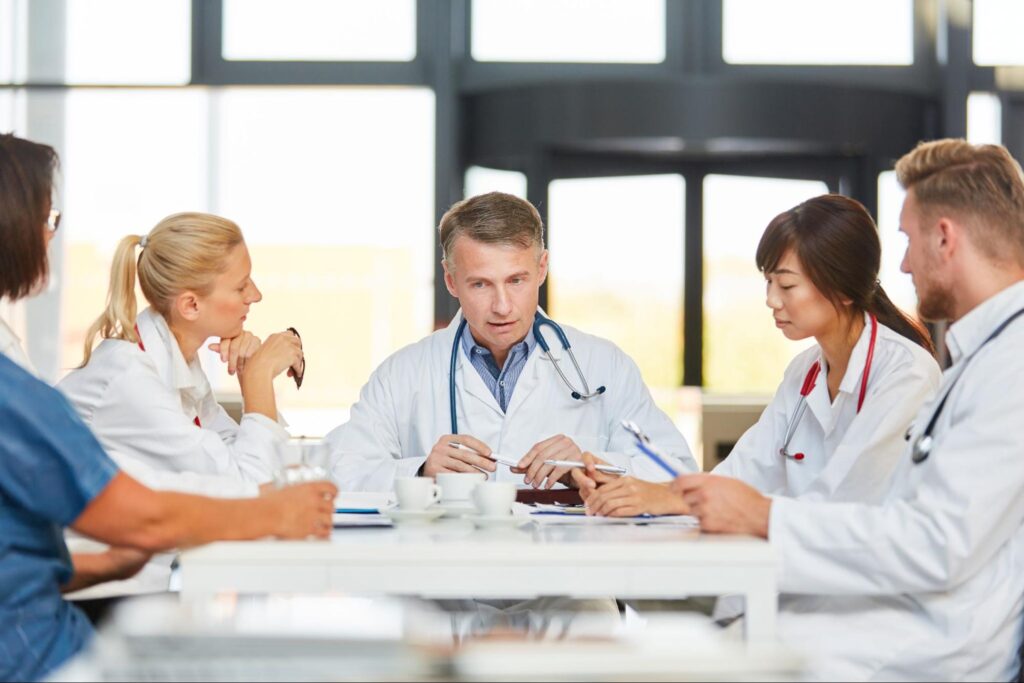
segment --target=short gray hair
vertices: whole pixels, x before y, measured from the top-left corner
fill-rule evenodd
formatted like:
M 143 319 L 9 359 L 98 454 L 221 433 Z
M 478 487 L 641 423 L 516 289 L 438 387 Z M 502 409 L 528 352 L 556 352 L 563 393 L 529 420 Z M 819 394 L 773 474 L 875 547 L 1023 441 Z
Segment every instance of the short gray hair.
M 440 240 L 444 259 L 451 269 L 454 265 L 451 260 L 453 247 L 458 236 L 465 236 L 483 243 L 516 245 L 525 248 L 535 245 L 543 249 L 544 239 L 543 222 L 537 209 L 529 202 L 516 196 L 500 192 L 490 192 L 465 199 L 455 203 L 444 215 L 439 224 Z

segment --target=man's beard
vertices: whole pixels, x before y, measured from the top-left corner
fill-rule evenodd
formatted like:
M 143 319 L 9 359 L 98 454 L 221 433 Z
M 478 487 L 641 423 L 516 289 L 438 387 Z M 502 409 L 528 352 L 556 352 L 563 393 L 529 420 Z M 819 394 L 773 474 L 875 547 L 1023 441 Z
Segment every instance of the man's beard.
M 921 319 L 927 322 L 940 322 L 952 320 L 954 316 L 954 302 L 951 288 L 933 279 L 919 288 L 918 293 L 919 300 L 918 305 L 918 313 Z

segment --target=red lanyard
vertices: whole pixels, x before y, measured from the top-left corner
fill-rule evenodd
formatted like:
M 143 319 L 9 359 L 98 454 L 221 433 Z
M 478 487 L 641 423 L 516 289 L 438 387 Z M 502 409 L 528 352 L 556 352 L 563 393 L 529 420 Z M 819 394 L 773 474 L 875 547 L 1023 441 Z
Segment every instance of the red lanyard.
M 810 394 L 814 387 L 821 370 L 821 361 L 816 361 L 810 368 L 800 390 L 800 398 L 793 418 L 787 427 L 783 444 L 779 451 L 781 455 L 800 461 L 806 456 L 801 452 L 792 454 L 787 450 L 801 418 L 806 409 L 806 397 Z M 865 400 L 868 381 L 873 360 L 873 356 L 876 344 L 878 324 L 875 316 L 871 313 L 870 318 L 872 329 L 865 364 L 862 374 L 857 410 L 858 415 Z
M 865 364 L 862 374 L 862 378 L 857 407 L 857 413 L 859 414 L 865 400 L 866 392 L 876 344 L 878 326 L 876 317 L 871 313 L 870 318 L 872 329 Z M 800 392 L 800 397 L 806 397 L 813 389 L 821 369 L 821 362 L 816 360 L 809 370 L 806 376 Z
M 142 340 L 141 334 L 137 325 L 137 323 L 134 328 L 138 339 L 138 345 L 141 350 L 145 352 L 146 350 Z M 198 414 L 194 419 L 194 424 L 198 427 L 202 427 Z

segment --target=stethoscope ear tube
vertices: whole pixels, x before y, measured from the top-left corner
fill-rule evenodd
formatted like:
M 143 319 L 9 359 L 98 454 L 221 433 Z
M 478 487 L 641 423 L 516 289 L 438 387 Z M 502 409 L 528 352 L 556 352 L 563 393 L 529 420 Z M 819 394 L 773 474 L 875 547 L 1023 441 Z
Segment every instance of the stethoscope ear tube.
M 934 444 L 933 431 L 949 397 L 956 383 L 965 373 L 968 365 L 981 350 L 985 346 L 1001 334 L 1010 324 L 1024 313 L 1024 309 L 1020 309 L 1005 320 L 965 359 L 961 363 L 962 369 L 949 385 L 946 391 L 921 434 L 914 441 L 911 453 L 913 464 L 919 464 L 928 459 Z
M 538 344 L 565 385 L 569 388 L 571 397 L 576 400 L 586 400 L 599 396 L 606 392 L 606 387 L 602 385 L 592 392 L 578 363 L 567 337 L 561 327 L 550 319 L 543 316 L 538 312 L 535 316 L 533 327 L 533 334 Z M 564 374 L 559 364 L 552 356 L 550 352 L 550 347 L 541 332 L 541 328 L 546 325 L 554 330 L 571 361 L 578 375 L 583 386 L 583 391 L 578 391 Z M 467 325 L 467 320 L 463 317 L 457 328 L 451 352 L 449 374 L 449 399 L 451 431 L 452 436 L 458 434 L 456 391 L 456 384 L 455 377 L 460 340 Z

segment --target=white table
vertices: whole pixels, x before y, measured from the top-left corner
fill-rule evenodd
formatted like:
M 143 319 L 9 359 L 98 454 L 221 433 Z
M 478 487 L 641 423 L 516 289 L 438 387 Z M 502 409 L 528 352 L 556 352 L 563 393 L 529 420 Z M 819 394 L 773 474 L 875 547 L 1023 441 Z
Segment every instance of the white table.
M 529 524 L 518 529 L 478 530 L 465 520 L 448 520 L 421 527 L 336 529 L 330 542 L 221 542 L 185 552 L 180 559 L 183 599 L 204 598 L 220 592 L 259 593 L 285 592 L 306 593 L 342 592 L 393 595 L 414 595 L 428 598 L 529 599 L 550 595 L 579 598 L 670 599 L 698 595 L 740 594 L 746 597 L 746 635 L 749 640 L 774 639 L 777 607 L 776 558 L 768 542 L 748 537 L 702 535 L 696 529 L 662 526 L 557 526 Z

